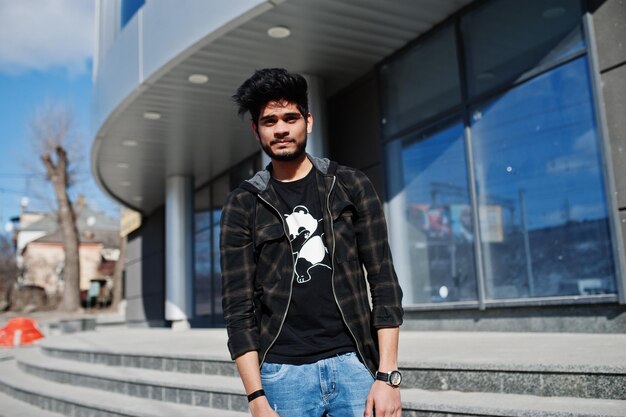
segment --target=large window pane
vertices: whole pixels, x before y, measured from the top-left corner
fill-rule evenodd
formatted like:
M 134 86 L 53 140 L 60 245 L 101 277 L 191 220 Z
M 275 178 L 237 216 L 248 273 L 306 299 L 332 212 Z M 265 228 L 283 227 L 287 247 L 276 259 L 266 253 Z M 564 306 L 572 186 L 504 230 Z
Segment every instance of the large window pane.
M 475 96 L 495 87 L 510 84 L 526 73 L 539 66 L 552 62 L 583 48 L 580 1 L 564 0 L 493 0 L 462 18 L 463 35 L 469 91 L 470 96 Z
M 606 201 L 586 61 L 583 57 L 532 80 L 506 93 L 494 101 L 474 109 L 472 113 L 472 137 L 479 202 L 481 209 L 481 230 L 487 297 L 493 299 L 615 293 L 616 289 Z
M 194 269 L 195 273 L 194 277 L 195 311 L 196 316 L 210 315 L 211 311 L 211 291 L 210 284 L 211 274 L 210 251 L 210 230 L 211 224 L 209 187 L 205 187 L 195 192 L 194 197 Z
M 406 295 L 406 303 L 429 303 L 472 300 L 476 300 L 476 283 L 474 253 L 474 241 L 465 152 L 463 126 L 459 123 L 415 141 L 407 141 L 402 153 L 402 165 L 406 214 L 405 241 L 408 247 L 413 293 Z
M 219 244 L 220 240 L 220 228 L 221 208 L 212 210 L 213 231 L 212 236 L 211 254 L 212 268 L 212 281 L 214 314 L 214 324 L 223 322 L 223 314 L 221 298 L 221 290 L 222 284 L 221 277 L 220 248 Z
M 430 38 L 410 49 L 403 54 L 381 68 L 381 74 L 383 98 L 384 135 L 388 137 L 422 120 L 460 103 L 461 98 L 455 38 L 453 27 L 448 26 Z
M 207 229 L 195 235 L 195 289 L 195 314 L 198 316 L 206 316 L 211 314 L 212 310 L 211 300 L 212 296 L 211 287 L 211 257 L 210 236 L 211 230 Z

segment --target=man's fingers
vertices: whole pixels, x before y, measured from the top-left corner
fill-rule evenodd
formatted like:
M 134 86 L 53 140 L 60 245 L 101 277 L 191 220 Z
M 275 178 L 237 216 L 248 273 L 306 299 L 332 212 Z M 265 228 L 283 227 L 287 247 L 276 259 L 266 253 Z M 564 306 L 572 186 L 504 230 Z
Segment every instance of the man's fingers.
M 364 417 L 372 417 L 373 415 L 373 398 L 370 396 L 368 396 L 366 403 L 364 415 Z

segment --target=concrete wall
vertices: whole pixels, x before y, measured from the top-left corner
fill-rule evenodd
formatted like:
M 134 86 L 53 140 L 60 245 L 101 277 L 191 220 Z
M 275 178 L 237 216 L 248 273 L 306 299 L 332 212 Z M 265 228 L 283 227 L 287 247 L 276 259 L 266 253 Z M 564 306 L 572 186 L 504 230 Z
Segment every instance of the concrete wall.
M 626 116 L 626 62 L 626 0 L 589 0 L 588 5 L 593 17 L 593 24 L 595 33 L 599 67 L 601 76 L 604 107 L 607 123 L 617 196 L 617 202 L 622 228 L 622 237 L 626 247 Z
M 126 254 L 125 281 L 125 293 L 127 304 L 126 317 L 129 325 L 157 327 L 166 326 L 164 309 L 165 289 L 165 209 L 161 207 L 142 220 L 143 224 L 139 229 L 129 235 Z
M 475 309 L 428 311 L 405 311 L 405 321 L 402 327 L 403 330 L 439 331 L 487 331 L 520 332 L 619 333 L 626 332 L 626 310 L 623 306 L 613 305 L 573 305 L 569 306 L 549 306 L 492 308 L 482 311 Z

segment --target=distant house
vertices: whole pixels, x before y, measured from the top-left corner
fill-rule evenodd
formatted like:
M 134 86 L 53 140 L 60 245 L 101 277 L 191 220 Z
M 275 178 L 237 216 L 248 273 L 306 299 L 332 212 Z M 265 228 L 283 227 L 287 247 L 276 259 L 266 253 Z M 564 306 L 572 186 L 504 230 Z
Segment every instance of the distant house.
M 17 234 L 17 262 L 21 272 L 19 279 L 20 285 L 33 285 L 43 288 L 48 296 L 54 296 L 63 289 L 63 277 L 64 263 L 63 238 L 56 213 L 23 213 L 20 217 L 20 228 Z M 110 285 L 115 264 L 119 256 L 119 220 L 108 216 L 89 207 L 82 198 L 75 205 L 80 242 L 79 248 L 80 266 L 80 289 L 85 292 L 93 288 L 92 282 Z

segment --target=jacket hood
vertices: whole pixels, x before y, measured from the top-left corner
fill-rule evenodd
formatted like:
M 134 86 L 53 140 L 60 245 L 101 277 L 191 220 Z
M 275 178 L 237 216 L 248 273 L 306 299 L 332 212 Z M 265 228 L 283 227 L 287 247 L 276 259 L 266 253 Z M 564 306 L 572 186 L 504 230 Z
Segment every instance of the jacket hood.
M 271 162 L 265 169 L 258 172 L 251 178 L 244 181 L 241 185 L 241 187 L 253 193 L 257 194 L 266 190 L 269 184 L 271 177 Z M 316 170 L 323 175 L 334 175 L 337 168 L 337 163 L 326 158 L 319 158 L 307 154 L 307 158 L 311 161 Z

